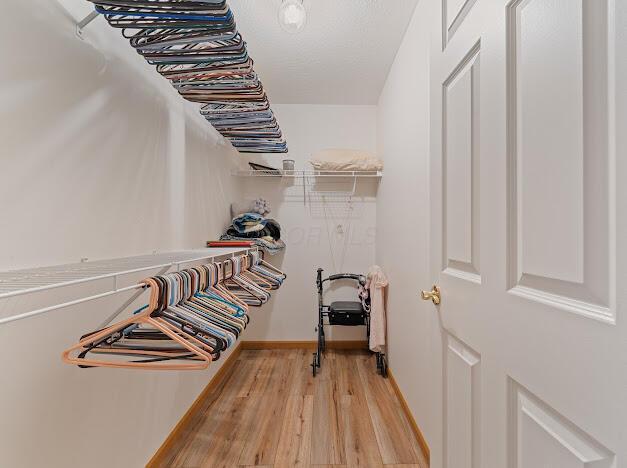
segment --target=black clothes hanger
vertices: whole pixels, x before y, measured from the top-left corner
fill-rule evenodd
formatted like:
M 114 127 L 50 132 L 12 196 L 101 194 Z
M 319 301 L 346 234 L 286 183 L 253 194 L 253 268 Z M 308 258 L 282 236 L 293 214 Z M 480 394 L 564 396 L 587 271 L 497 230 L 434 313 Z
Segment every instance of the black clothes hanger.
M 246 44 L 237 30 L 233 14 L 224 0 L 90 0 L 111 26 L 120 29 L 133 47 L 169 81 L 186 100 L 204 104 L 201 113 L 211 124 L 241 152 L 262 152 L 287 153 L 287 144 L 274 115 L 270 109 L 270 103 L 261 83 L 253 70 L 253 63 L 248 54 Z

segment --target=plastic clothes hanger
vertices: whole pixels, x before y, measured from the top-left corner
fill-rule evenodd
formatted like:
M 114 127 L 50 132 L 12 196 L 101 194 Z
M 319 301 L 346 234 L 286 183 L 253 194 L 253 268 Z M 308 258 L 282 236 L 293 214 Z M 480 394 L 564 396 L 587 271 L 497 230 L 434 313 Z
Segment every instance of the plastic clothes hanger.
M 286 274 L 272 265 L 264 261 L 263 257 L 259 251 L 251 251 L 249 254 L 252 260 L 250 267 L 250 270 L 270 278 L 275 278 L 281 285 L 286 278 L 288 278 Z
M 192 337 L 205 345 L 212 350 L 212 355 L 217 359 L 221 351 L 225 350 L 232 339 L 224 330 L 218 329 L 200 314 L 187 308 L 183 307 L 180 303 L 182 299 L 184 285 L 182 282 L 183 278 L 177 273 L 171 274 L 159 277 L 169 285 L 169 294 L 166 300 L 166 307 L 161 313 L 173 326 L 180 329 L 180 331 Z
M 239 257 L 235 257 L 223 263 L 230 265 L 230 275 L 224 282 L 225 286 L 235 294 L 249 304 L 259 306 L 268 301 L 270 297 L 269 293 L 241 275 L 241 263 Z
M 239 265 L 240 276 L 250 281 L 255 284 L 259 287 L 265 290 L 271 290 L 278 289 L 278 285 L 274 282 L 250 270 L 251 261 L 249 255 L 243 255 L 236 258 L 238 259 Z
M 120 322 L 88 336 L 62 353 L 63 362 L 82 366 L 99 367 L 144 369 L 173 370 L 193 370 L 206 369 L 212 359 L 201 349 L 164 324 L 159 318 L 158 305 L 159 305 L 160 285 L 152 278 L 144 281 L 151 289 L 149 306 L 146 310 Z M 174 342 L 194 356 L 194 360 L 155 362 L 146 362 L 94 359 L 89 358 L 82 351 L 93 349 L 113 338 L 131 326 L 146 326 L 159 331 L 170 338 Z M 77 357 L 74 353 L 81 353 L 82 357 Z
M 249 309 L 249 305 L 238 296 L 229 290 L 225 285 L 224 262 L 217 262 L 209 265 L 210 270 L 211 269 L 213 281 L 211 282 L 212 286 L 211 290 L 223 296 L 227 300 L 232 300 L 236 304 L 245 309 L 248 314 Z

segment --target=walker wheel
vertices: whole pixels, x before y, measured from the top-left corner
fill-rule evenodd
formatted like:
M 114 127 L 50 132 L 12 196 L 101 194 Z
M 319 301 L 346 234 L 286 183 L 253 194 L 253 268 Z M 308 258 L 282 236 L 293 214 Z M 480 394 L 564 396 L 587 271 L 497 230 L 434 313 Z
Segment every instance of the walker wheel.
M 315 378 L 318 365 L 317 364 L 316 353 L 313 353 L 313 361 L 311 365 L 312 367 L 312 374 Z
M 380 360 L 381 364 L 380 368 L 381 376 L 385 378 L 387 377 L 387 364 L 384 356 L 381 356 Z

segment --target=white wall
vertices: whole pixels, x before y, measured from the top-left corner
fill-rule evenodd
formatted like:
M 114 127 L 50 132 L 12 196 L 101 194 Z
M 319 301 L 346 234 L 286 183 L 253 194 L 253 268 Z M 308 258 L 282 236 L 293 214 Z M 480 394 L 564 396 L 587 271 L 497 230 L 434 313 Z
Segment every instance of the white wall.
M 440 398 L 441 378 L 434 365 L 442 354 L 437 316 L 431 304 L 420 300 L 419 291 L 431 287 L 429 239 L 430 214 L 429 195 L 429 71 L 430 36 L 435 19 L 433 15 L 434 0 L 420 0 L 379 99 L 378 112 L 378 148 L 385 161 L 385 174 L 380 187 L 377 202 L 378 221 L 377 226 L 376 259 L 389 277 L 388 310 L 389 365 L 435 456 L 440 443 L 439 414 L 434 414 L 432 402 Z M 432 459 L 432 466 L 440 466 L 438 459 Z
M 207 238 L 219 236 L 230 217 L 228 206 L 236 191 L 236 180 L 229 175 L 230 166 L 239 156 L 232 148 L 219 144 L 220 136 L 200 117 L 195 106 L 188 104 L 136 54 L 122 37 L 99 17 L 85 30 L 85 42 L 75 37 L 75 19 L 54 0 L 7 0 L 0 18 L 0 201 L 0 270 L 73 262 L 87 256 L 90 260 L 202 246 Z M 145 464 L 224 360 L 205 372 L 140 372 L 98 369 L 83 370 L 60 363 L 61 351 L 98 325 L 130 297 L 129 293 L 0 326 L 0 363 L 2 387 L 0 405 L 0 466 L 15 467 L 139 467 Z M 0 317 L 105 290 L 103 283 L 58 292 L 1 301 Z M 129 276 L 119 286 L 139 281 L 147 273 Z
M 219 146 L 220 135 L 197 113 L 197 107 L 182 100 L 169 84 L 137 55 L 118 31 L 108 27 L 103 18 L 97 18 L 85 31 L 86 41 L 81 41 L 74 34 L 74 19 L 56 2 L 11 0 L 6 4 L 7 12 L 0 18 L 3 65 L 0 71 L 0 132 L 2 167 L 0 175 L 0 197 L 3 201 L 0 229 L 3 241 L 0 245 L 0 270 L 77 261 L 83 257 L 94 259 L 172 249 L 186 245 L 202 246 L 208 235 L 221 230 L 228 219 L 227 205 L 232 196 L 234 180 L 229 175 L 229 163 L 240 156 L 231 147 Z M 25 38 L 15 40 L 28 28 Z
M 271 178 L 257 178 L 246 182 L 245 198 L 253 199 L 261 196 L 269 200 L 273 211 L 269 216 L 277 219 L 282 227 L 282 235 L 287 245 L 285 252 L 273 259 L 289 276 L 281 290 L 258 315 L 247 334 L 247 340 L 315 340 L 314 326 L 317 316 L 317 298 L 315 286 L 316 268 L 323 267 L 326 275 L 342 272 L 365 272 L 374 262 L 377 184 L 371 180 L 362 179 L 358 182 L 357 193 L 349 204 L 347 197 L 319 196 L 313 195 L 304 205 L 302 180 L 293 182 Z M 274 167 L 280 167 L 283 157 L 294 159 L 297 169 L 312 169 L 308 162 L 313 152 L 327 148 L 353 148 L 376 152 L 376 106 L 290 105 L 274 104 L 273 108 L 289 145 L 289 155 L 268 155 L 254 160 L 261 160 Z M 333 327 L 328 330 L 327 339 L 365 339 L 364 327 Z M 354 287 L 347 285 L 330 292 L 326 300 L 341 299 L 356 300 Z M 317 190 L 352 190 L 352 180 L 318 184 Z

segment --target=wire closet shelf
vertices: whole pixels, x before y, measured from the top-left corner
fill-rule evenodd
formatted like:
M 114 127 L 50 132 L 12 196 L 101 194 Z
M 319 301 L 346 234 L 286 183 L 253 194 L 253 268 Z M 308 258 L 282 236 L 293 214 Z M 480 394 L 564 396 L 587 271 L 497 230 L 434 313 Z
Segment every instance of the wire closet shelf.
M 67 302 L 15 315 L 0 318 L 0 325 L 46 313 L 55 310 L 102 298 L 127 291 L 144 289 L 144 284 L 134 284 L 123 287 L 118 287 L 118 280 L 125 275 L 146 271 L 175 268 L 178 272 L 183 265 L 226 257 L 258 250 L 257 246 L 249 248 L 216 248 L 180 251 L 96 261 L 37 268 L 0 272 L 0 300 L 23 295 L 102 280 L 111 279 L 112 283 L 111 287 L 101 293 L 80 298 Z
M 282 181 L 287 184 L 296 183 L 302 185 L 302 189 L 303 205 L 307 204 L 308 194 L 311 202 L 311 196 L 328 196 L 343 197 L 349 200 L 356 194 L 358 180 L 374 180 L 377 184 L 383 176 L 383 171 L 366 171 L 310 170 L 253 169 L 249 170 L 237 170 L 232 172 L 232 175 L 240 177 L 261 178 L 275 178 Z M 346 186 L 342 189 L 334 189 L 334 190 L 315 188 L 315 187 L 324 184 L 338 184 Z M 346 184 L 350 183 L 350 187 Z
M 233 172 L 233 176 L 244 177 L 275 177 L 298 178 L 318 177 L 321 178 L 380 178 L 384 175 L 382 171 L 329 171 L 307 170 L 285 170 L 277 169 L 275 170 L 238 170 Z

